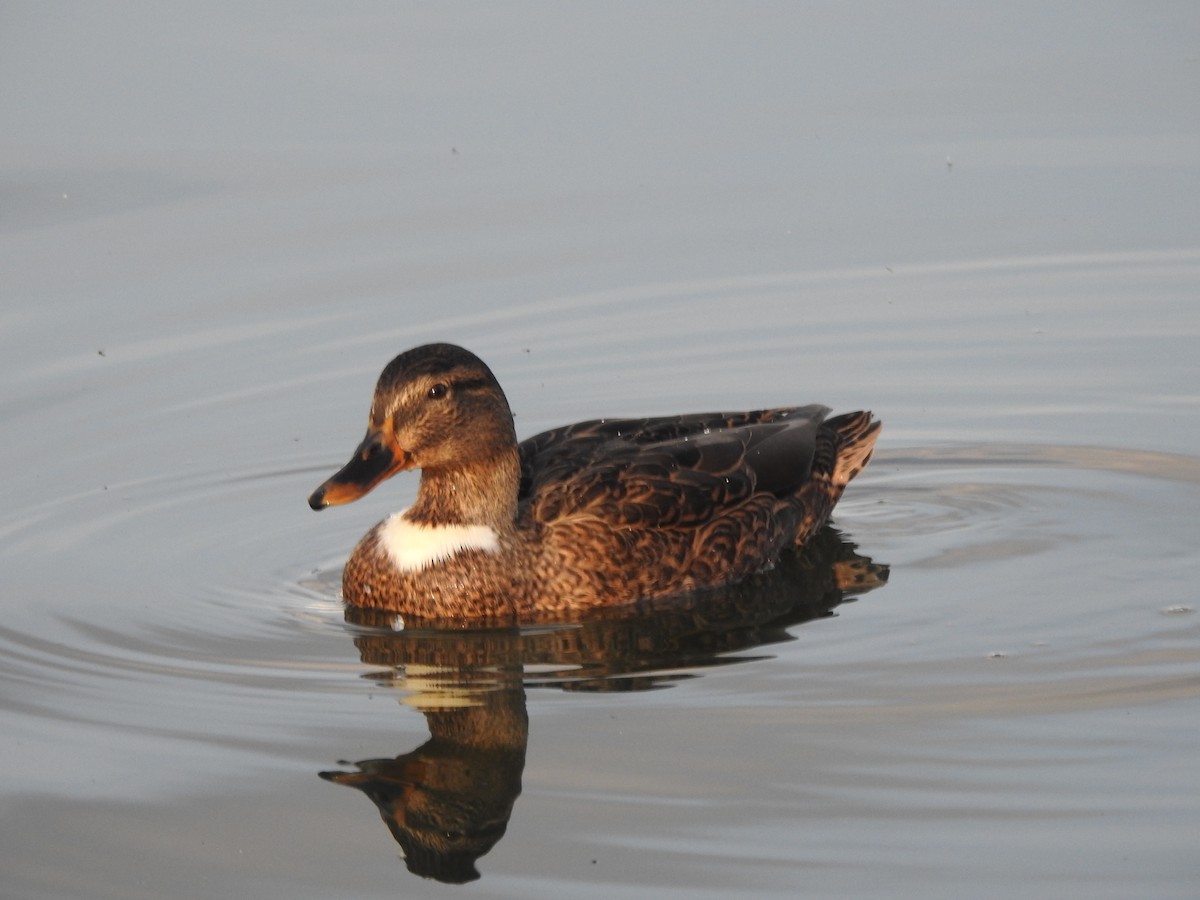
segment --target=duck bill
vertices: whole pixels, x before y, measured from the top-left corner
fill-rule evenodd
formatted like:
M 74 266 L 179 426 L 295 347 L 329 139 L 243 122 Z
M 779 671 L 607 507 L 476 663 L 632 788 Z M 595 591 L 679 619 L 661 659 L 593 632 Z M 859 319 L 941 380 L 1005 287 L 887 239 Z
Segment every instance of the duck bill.
M 397 444 L 390 435 L 390 431 L 371 429 L 355 451 L 349 462 L 313 492 L 308 501 L 311 508 L 317 510 L 354 501 L 365 495 L 377 485 L 395 473 L 412 467 L 411 455 Z

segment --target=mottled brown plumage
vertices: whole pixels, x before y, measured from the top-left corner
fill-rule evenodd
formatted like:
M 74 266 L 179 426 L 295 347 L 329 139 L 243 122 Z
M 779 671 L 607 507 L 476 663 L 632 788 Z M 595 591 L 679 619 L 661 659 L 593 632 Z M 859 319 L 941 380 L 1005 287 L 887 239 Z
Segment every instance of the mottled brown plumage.
M 782 551 L 802 544 L 824 523 L 846 485 L 868 462 L 880 427 L 866 411 L 825 419 L 829 408 L 818 405 L 737 413 L 692 414 L 666 418 L 593 420 L 545 432 L 518 444 L 506 395 L 486 365 L 466 349 L 435 343 L 402 353 L 385 368 L 376 387 L 367 435 L 348 464 L 309 497 L 314 510 L 355 499 L 398 470 L 422 469 L 418 499 L 402 516 L 380 522 L 357 545 L 343 571 L 343 596 L 350 605 L 395 611 L 409 624 L 509 624 L 572 618 L 594 610 L 734 582 L 771 566 Z

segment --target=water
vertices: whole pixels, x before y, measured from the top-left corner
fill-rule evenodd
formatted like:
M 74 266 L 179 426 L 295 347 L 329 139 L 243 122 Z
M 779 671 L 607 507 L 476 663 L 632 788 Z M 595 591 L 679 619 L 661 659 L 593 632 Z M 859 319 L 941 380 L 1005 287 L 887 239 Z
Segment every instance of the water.
M 0 821 L 5 835 L 5 897 L 438 896 L 462 889 L 411 873 L 373 801 L 409 784 L 410 819 L 441 789 L 485 823 L 484 855 L 436 871 L 482 896 L 1062 896 L 1194 895 L 1200 631 L 1195 587 L 1200 229 L 1191 8 L 1091 6 L 1081 21 L 1061 10 L 917 9 L 864 17 L 781 7 L 569 12 L 554 7 L 225 10 L 219 19 L 145 10 L 10 10 L 0 53 L 6 135 L 0 179 L 0 460 L 7 474 L 0 517 L 0 563 L 6 576 L 0 637 Z M 355 505 L 313 516 L 304 500 L 360 439 L 375 374 L 399 350 L 438 338 L 479 352 L 506 387 L 522 436 L 575 419 L 810 402 L 874 410 L 886 423 L 877 458 L 846 494 L 823 552 L 733 596 L 639 618 L 518 634 L 397 634 L 345 621 L 336 595 L 340 563 L 367 526 L 413 499 L 414 479 L 403 476 Z M 858 596 L 837 585 L 852 552 L 889 571 Z M 410 843 L 409 864 L 437 865 Z

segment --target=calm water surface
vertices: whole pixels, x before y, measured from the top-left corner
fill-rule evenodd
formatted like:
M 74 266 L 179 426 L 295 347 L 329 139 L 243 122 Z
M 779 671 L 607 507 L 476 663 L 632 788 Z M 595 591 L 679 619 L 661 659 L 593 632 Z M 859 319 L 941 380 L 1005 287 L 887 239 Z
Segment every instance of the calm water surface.
M 0 516 L 3 616 L 0 622 L 0 821 L 6 839 L 0 894 L 20 898 L 497 896 L 1193 897 L 1200 878 L 1195 750 L 1200 734 L 1198 378 L 1200 227 L 1193 12 L 1166 6 L 1136 20 L 1121 5 L 1089 8 L 1087 34 L 1035 6 L 1023 27 L 969 6 L 955 23 L 929 8 L 865 34 L 852 20 L 763 6 L 755 18 L 652 13 L 635 25 L 616 14 L 520 5 L 506 16 L 384 6 L 326 15 L 319 7 L 214 23 L 176 15 L 18 10 L 4 39 L 7 136 L 0 185 L 0 460 L 7 474 Z M 356 505 L 313 516 L 304 500 L 359 440 L 376 373 L 396 352 L 429 339 L 455 340 L 482 355 L 507 389 L 522 436 L 574 419 L 809 402 L 874 410 L 886 422 L 880 450 L 813 551 L 746 586 L 621 619 L 524 632 L 404 633 L 342 615 L 339 566 L 362 531 L 412 498 L 416 479 L 404 475 Z

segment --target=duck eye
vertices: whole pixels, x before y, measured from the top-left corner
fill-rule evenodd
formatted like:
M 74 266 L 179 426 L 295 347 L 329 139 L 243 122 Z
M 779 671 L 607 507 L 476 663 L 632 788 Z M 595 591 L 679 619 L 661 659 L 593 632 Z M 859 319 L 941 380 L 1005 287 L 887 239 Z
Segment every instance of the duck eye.
M 438 399 L 444 397 L 448 392 L 448 388 L 446 384 L 442 383 L 437 383 L 430 388 L 427 395 L 431 399 Z

